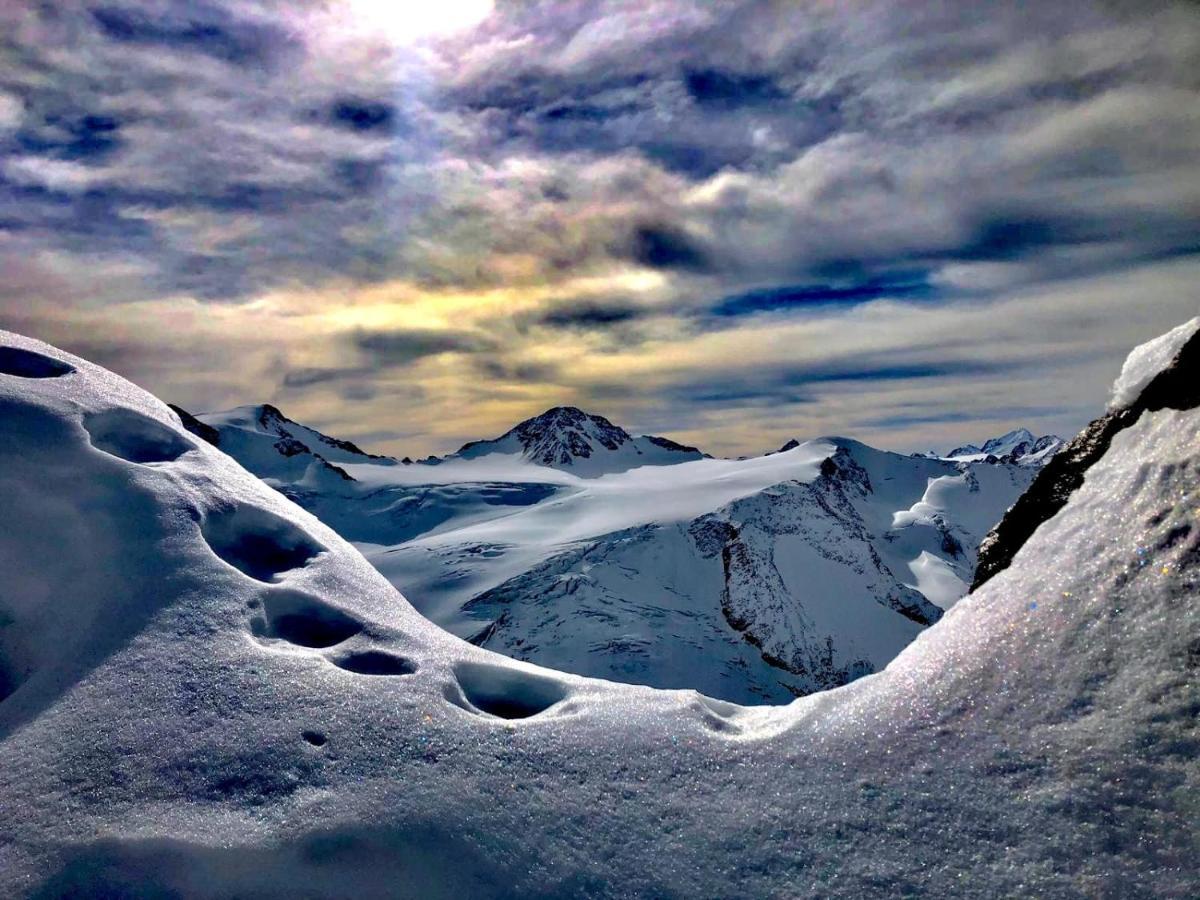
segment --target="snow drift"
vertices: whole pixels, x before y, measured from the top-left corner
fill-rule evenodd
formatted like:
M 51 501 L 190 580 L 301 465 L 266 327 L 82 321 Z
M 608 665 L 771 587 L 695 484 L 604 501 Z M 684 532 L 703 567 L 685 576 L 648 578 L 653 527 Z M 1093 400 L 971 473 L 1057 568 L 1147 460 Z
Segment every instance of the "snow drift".
M 686 691 L 659 691 L 573 677 L 514 662 L 456 640 L 422 619 L 350 545 L 208 444 L 187 433 L 168 407 L 107 371 L 30 339 L 0 332 L 0 661 L 4 670 L 0 725 L 0 892 L 7 896 L 315 897 L 864 895 L 1189 897 L 1200 882 L 1198 855 L 1200 562 L 1198 409 L 1144 409 L 1088 468 L 1077 490 L 1014 553 L 1011 564 L 926 631 L 880 674 L 779 707 L 749 710 Z

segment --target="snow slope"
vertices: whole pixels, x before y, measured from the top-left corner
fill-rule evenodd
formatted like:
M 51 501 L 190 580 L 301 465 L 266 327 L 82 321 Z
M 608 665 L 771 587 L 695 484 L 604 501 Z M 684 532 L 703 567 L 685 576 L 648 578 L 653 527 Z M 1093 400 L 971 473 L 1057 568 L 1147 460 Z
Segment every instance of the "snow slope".
M 731 499 L 711 493 L 718 481 L 704 475 L 717 461 L 679 466 L 634 492 L 646 507 L 593 490 L 561 500 L 553 507 L 437 534 L 382 551 L 370 548 L 367 555 L 393 583 L 407 585 L 423 611 L 428 597 L 439 598 L 430 615 L 456 633 L 521 659 L 585 674 L 666 687 L 692 687 L 733 702 L 777 702 L 842 683 L 880 669 L 966 591 L 979 541 L 1030 481 L 1027 469 L 992 465 L 963 466 L 887 453 L 841 437 L 748 461 L 721 461 L 731 469 L 775 474 L 769 483 Z M 662 496 L 677 491 L 693 505 L 673 512 Z M 791 457 L 808 455 L 808 468 L 779 468 Z M 672 475 L 695 471 L 695 484 L 675 484 Z M 585 515 L 601 511 L 611 518 L 602 524 L 589 523 Z M 553 525 L 532 527 L 553 511 Z
M 737 460 L 700 459 L 583 476 L 511 452 L 449 457 L 439 464 L 377 467 L 368 460 L 344 465 L 353 482 L 338 480 L 288 482 L 291 457 L 273 463 L 258 451 L 284 452 L 258 432 L 247 456 L 240 423 L 263 419 L 256 409 L 201 417 L 219 430 L 221 447 L 355 544 L 424 614 L 453 633 L 520 659 L 584 674 L 663 687 L 692 687 L 734 702 L 779 702 L 877 671 L 967 591 L 979 541 L 1027 486 L 1034 471 L 988 457 L 961 463 L 882 452 L 842 437 L 809 442 L 767 456 Z M 576 440 L 576 426 L 606 422 L 575 411 L 552 411 L 509 432 L 537 433 L 542 446 L 565 446 Z
M 0 535 L 5 693 L 0 709 L 0 894 L 13 897 L 122 896 L 242 897 L 897 896 L 1193 897 L 1200 882 L 1198 688 L 1200 411 L 1165 408 L 1145 413 L 1119 433 L 1067 503 L 1018 550 L 1011 565 L 922 634 L 880 674 L 781 707 L 744 709 L 685 691 L 661 691 L 541 671 L 458 641 L 424 620 L 345 541 L 216 450 L 185 432 L 169 408 L 111 373 L 32 340 L 0 333 Z

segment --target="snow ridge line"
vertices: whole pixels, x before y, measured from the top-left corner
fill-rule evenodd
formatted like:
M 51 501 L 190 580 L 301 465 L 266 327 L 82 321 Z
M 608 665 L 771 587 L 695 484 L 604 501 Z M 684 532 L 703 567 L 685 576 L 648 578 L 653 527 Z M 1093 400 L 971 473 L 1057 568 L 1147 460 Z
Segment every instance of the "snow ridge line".
M 1153 378 L 1134 401 L 1122 408 L 1111 411 L 1093 421 L 1040 471 L 1028 489 L 1006 513 L 1002 520 L 982 541 L 971 590 L 975 591 L 998 573 L 1008 568 L 1017 553 L 1040 526 L 1063 508 L 1076 490 L 1082 485 L 1088 469 L 1105 455 L 1116 435 L 1137 422 L 1144 413 L 1165 409 L 1188 410 L 1200 406 L 1200 330 L 1180 348 L 1167 367 Z

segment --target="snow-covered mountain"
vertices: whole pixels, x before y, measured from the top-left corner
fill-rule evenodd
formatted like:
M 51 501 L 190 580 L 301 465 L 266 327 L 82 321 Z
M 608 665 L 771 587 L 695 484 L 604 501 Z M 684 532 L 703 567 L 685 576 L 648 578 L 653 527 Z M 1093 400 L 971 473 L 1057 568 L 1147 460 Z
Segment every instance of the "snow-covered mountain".
M 219 446 L 354 543 L 422 612 L 451 632 L 514 657 L 583 674 L 666 687 L 694 687 L 736 702 L 780 701 L 877 671 L 964 594 L 973 576 L 977 544 L 1033 479 L 1034 469 L 985 455 L 961 462 L 883 452 L 845 438 L 793 443 L 775 454 L 743 460 L 677 459 L 681 451 L 664 451 L 672 464 L 626 464 L 642 439 L 579 410 L 555 410 L 519 425 L 497 442 L 479 442 L 435 465 L 385 466 L 344 458 L 340 471 L 353 481 L 314 478 L 310 469 L 281 456 L 294 434 L 313 435 L 272 408 L 265 428 L 260 408 L 199 417 L 221 435 Z M 595 445 L 605 449 L 563 465 L 561 452 Z M 272 442 L 282 421 L 289 431 L 282 449 Z
M 1036 437 L 1027 429 L 1021 428 L 987 440 L 980 446 L 969 444 L 955 448 L 948 453 L 943 458 L 959 461 L 977 461 L 986 460 L 990 457 L 1001 463 L 1030 467 L 1044 466 L 1049 459 L 1065 447 L 1065 442 L 1055 434 Z
M 996 530 L 998 566 L 986 583 L 913 642 L 881 674 L 779 707 L 747 709 L 687 691 L 664 691 L 576 677 L 520 663 L 454 639 L 420 616 L 357 552 L 326 527 L 184 427 L 165 405 L 107 371 L 36 341 L 0 332 L 0 847 L 0 895 L 8 897 L 346 897 L 903 896 L 1191 897 L 1200 879 L 1196 734 L 1200 547 L 1194 512 L 1200 492 L 1200 340 L 1190 339 L 1148 373 L 1131 373 L 1144 387 L 1079 438 L 1038 477 L 1047 483 L 1014 527 Z
M 412 596 L 436 595 L 439 622 L 485 646 L 519 658 L 584 674 L 667 687 L 691 686 L 717 697 L 742 702 L 781 701 L 791 694 L 810 693 L 879 670 L 967 591 L 979 542 L 1031 480 L 1031 471 L 1017 467 L 920 460 L 836 438 L 802 445 L 777 456 L 778 469 L 762 468 L 766 485 L 731 498 L 706 494 L 725 476 L 714 467 L 673 489 L 691 493 L 693 506 L 672 516 L 659 503 L 618 520 L 614 511 L 623 506 L 620 488 L 560 499 L 545 516 L 598 515 L 597 509 L 612 508 L 612 522 L 547 543 L 538 537 L 540 512 L 448 531 L 370 556 L 395 584 L 410 584 Z M 496 583 L 514 554 L 522 560 L 520 573 Z M 539 547 L 545 559 L 529 564 L 530 546 Z
M 398 464 L 393 458 L 366 453 L 351 442 L 330 437 L 314 429 L 289 419 L 274 405 L 262 404 L 235 408 L 227 411 L 201 414 L 184 421 L 185 426 L 236 458 L 246 468 L 265 479 L 286 483 L 302 482 L 308 479 L 327 479 L 331 475 L 344 481 L 352 478 L 338 464 L 367 462 L 387 466 Z M 177 407 L 171 407 L 180 415 L 188 415 Z
M 497 439 L 469 442 L 453 456 L 463 459 L 476 459 L 495 454 L 512 456 L 539 465 L 562 469 L 587 478 L 647 465 L 670 465 L 704 458 L 704 454 L 696 448 L 682 445 L 665 438 L 653 436 L 633 436 L 603 417 L 586 413 L 574 407 L 556 407 L 522 422 Z

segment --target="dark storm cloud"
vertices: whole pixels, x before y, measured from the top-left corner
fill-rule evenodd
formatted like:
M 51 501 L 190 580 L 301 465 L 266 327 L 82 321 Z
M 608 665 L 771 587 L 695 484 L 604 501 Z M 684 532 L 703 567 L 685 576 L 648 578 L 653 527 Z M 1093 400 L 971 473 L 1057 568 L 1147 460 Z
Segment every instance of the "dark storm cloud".
M 709 267 L 710 259 L 700 242 L 678 227 L 664 223 L 641 224 L 634 229 L 630 238 L 628 254 L 632 260 L 648 268 L 702 271 Z
M 35 237 L 47 248 L 127 262 L 135 257 L 147 272 L 138 292 L 145 297 L 185 294 L 205 300 L 238 300 L 277 286 L 347 276 L 367 281 L 393 276 L 403 266 L 399 236 L 429 193 L 419 185 L 405 186 L 395 169 L 426 153 L 421 143 L 400 140 L 409 118 L 391 98 L 397 83 L 389 65 L 366 65 L 338 74 L 297 21 L 289 20 L 290 8 L 252 0 L 228 0 L 220 3 L 119 3 L 82 9 L 43 4 L 18 17 L 0 10 L 0 48 L 7 62 L 0 76 L 0 224 Z
M 698 104 L 724 108 L 767 105 L 788 99 L 788 95 L 771 76 L 739 73 L 710 68 L 684 71 L 684 83 L 690 97 Z
M 21 151 L 54 159 L 99 162 L 120 146 L 120 120 L 114 116 L 61 107 L 46 109 L 40 120 L 21 130 L 15 135 L 15 142 Z
M 105 35 L 116 42 L 145 45 L 169 51 L 195 52 L 240 66 L 254 66 L 267 64 L 294 43 L 286 31 L 265 22 L 240 19 L 223 6 L 191 0 L 187 4 L 146 7 L 137 5 L 103 6 L 93 8 L 90 13 Z
M 282 383 L 283 387 L 300 389 L 333 383 L 350 379 L 363 379 L 368 377 L 372 374 L 372 370 L 364 367 L 348 367 L 344 368 L 326 367 L 306 367 L 291 370 L 285 373 Z
M 388 103 L 348 98 L 341 98 L 334 102 L 330 111 L 330 117 L 334 124 L 354 130 L 363 132 L 376 130 L 389 131 L 395 127 L 398 116 L 395 106 Z
M 817 402 L 816 390 L 822 385 L 841 383 L 870 383 L 957 378 L 994 373 L 1003 369 L 1001 365 L 966 361 L 939 363 L 900 363 L 866 357 L 837 363 L 786 367 L 770 366 L 759 370 L 724 372 L 670 385 L 661 395 L 671 404 L 718 407 L 726 405 L 768 407 L 774 405 Z
M 476 362 L 479 371 L 493 382 L 507 382 L 521 384 L 558 382 L 562 377 L 562 370 L 556 365 L 544 363 L 515 362 L 496 357 L 479 357 Z
M 634 322 L 646 315 L 645 311 L 631 303 L 618 301 L 601 302 L 595 301 L 583 301 L 553 307 L 530 318 L 535 323 L 552 328 L 586 330 L 610 328 Z
M 869 279 L 901 264 L 1040 261 L 1074 276 L 1087 268 L 1078 255 L 1107 242 L 1108 259 L 1143 260 L 1196 247 L 1195 198 L 1165 195 L 1160 180 L 1193 159 L 1199 126 L 1186 111 L 1198 85 L 1185 63 L 1198 26 L 1184 8 L 1153 5 L 1137 18 L 1086 0 L 1053 11 L 995 4 L 985 17 L 955 5 L 913 10 L 884 3 L 852 7 L 662 0 L 645 5 L 536 3 L 501 5 L 489 24 L 446 49 L 447 66 L 414 92 L 411 67 L 384 64 L 336 76 L 313 37 L 270 3 L 228 0 L 190 4 L 103 3 L 78 16 L 44 5 L 6 31 L 9 65 L 0 87 L 23 105 L 18 127 L 0 137 L 0 199 L 5 227 L 31 231 L 74 252 L 88 239 L 93 252 L 135 252 L 156 272 L 147 282 L 148 294 L 178 291 L 209 299 L 241 298 L 277 284 L 350 275 L 365 282 L 404 274 L 426 283 L 495 279 L 487 255 L 532 245 L 550 272 L 569 273 L 611 257 L 679 276 L 720 273 L 734 282 L 758 281 L 783 295 L 790 285 L 822 282 L 821 267 L 856 259 Z M 512 181 L 511 209 L 444 198 L 444 185 L 421 170 L 442 160 L 499 165 L 512 155 L 543 157 L 558 169 L 539 186 Z M 729 172 L 750 180 L 722 186 L 710 204 L 680 203 L 677 185 L 655 183 L 632 159 L 691 183 Z M 589 160 L 610 160 L 611 184 L 601 197 L 583 194 L 576 172 Z M 203 234 L 175 213 L 215 216 Z M 533 197 L 561 208 L 532 219 Z M 565 246 L 560 219 L 568 215 L 576 236 Z M 430 245 L 453 266 L 425 258 Z
M 402 366 L 426 357 L 449 353 L 473 354 L 495 349 L 496 345 L 494 341 L 476 333 L 422 329 L 400 329 L 385 331 L 360 331 L 355 337 L 354 342 L 357 348 L 371 358 L 372 362 L 379 367 Z
M 915 412 L 911 414 L 904 414 L 862 418 L 852 423 L 858 427 L 893 429 L 935 424 L 1003 419 L 1028 422 L 1034 420 L 1068 414 L 1073 411 L 1063 406 L 1028 405 L 1024 406 L 990 407 L 985 411 L 977 412 L 966 410 L 939 412 Z
M 896 276 L 873 278 L 846 284 L 826 283 L 782 286 L 752 290 L 724 298 L 711 307 L 710 314 L 718 318 L 733 318 L 765 312 L 796 310 L 813 307 L 862 304 L 883 298 L 918 298 L 930 296 L 935 292 L 927 279 L 928 273 L 921 272 L 902 279 Z

